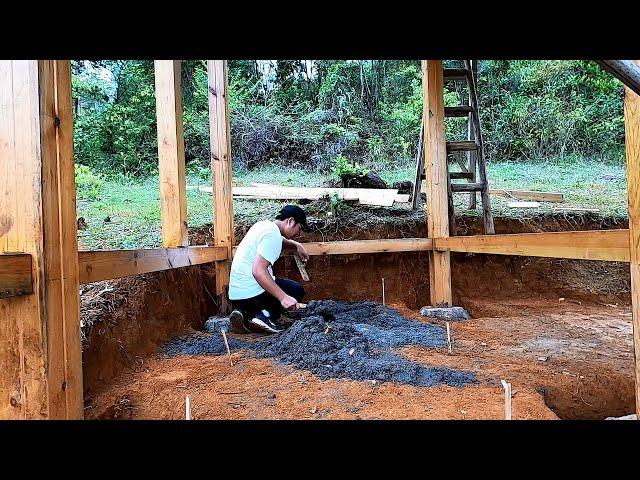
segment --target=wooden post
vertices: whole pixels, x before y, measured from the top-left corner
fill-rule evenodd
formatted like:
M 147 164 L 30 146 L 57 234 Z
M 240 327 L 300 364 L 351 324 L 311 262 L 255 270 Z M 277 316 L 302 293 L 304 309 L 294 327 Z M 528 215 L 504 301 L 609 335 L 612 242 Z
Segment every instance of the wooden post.
M 429 238 L 443 238 L 449 236 L 448 202 L 448 182 L 446 150 L 444 135 L 443 74 L 441 60 L 422 60 L 423 98 L 424 152 L 424 163 L 426 182 L 426 204 L 427 214 L 428 234 Z M 438 252 L 434 250 L 429 255 L 430 288 L 431 302 L 432 306 L 451 306 L 452 299 L 451 290 L 450 252 Z
M 630 268 L 631 274 L 633 330 L 635 359 L 635 386 L 636 414 L 640 420 L 640 96 L 625 86 L 624 110 L 625 126 L 625 149 L 627 169 L 629 239 L 630 243 Z
M 505 420 L 512 420 L 512 403 L 511 399 L 512 391 L 511 383 L 506 382 L 505 380 L 500 380 L 503 387 L 504 393 L 504 404 L 505 402 L 504 410 Z
M 477 180 L 476 176 L 477 174 L 477 150 L 467 152 L 467 159 L 468 171 L 473 173 L 472 177 L 467 180 L 468 183 L 475 183 Z M 473 125 L 473 113 L 469 113 L 468 117 L 467 134 L 467 140 L 475 142 L 475 129 Z M 476 209 L 477 193 L 475 192 L 469 192 L 469 209 Z M 477 60 L 471 60 L 471 65 L 473 73 L 473 77 L 477 79 Z M 471 93 L 469 92 L 468 104 L 471 106 Z
M 32 255 L 33 294 L 0 300 L 0 419 L 83 419 L 82 359 L 80 337 L 75 194 L 73 152 L 70 64 L 66 61 L 31 61 L 0 61 L 0 226 L 0 251 L 21 251 Z
M 229 280 L 230 259 L 232 258 L 232 249 L 234 241 L 233 226 L 233 205 L 231 179 L 232 173 L 228 102 L 227 60 L 208 60 L 208 77 L 211 159 L 213 183 L 214 245 L 228 248 L 228 260 L 216 262 L 216 292 L 220 309 L 223 313 L 228 310 L 227 295 Z
M 181 65 L 179 60 L 155 60 L 155 86 L 157 121 L 161 210 L 163 247 L 189 246 L 187 227 L 187 214 L 184 141 L 183 132 L 183 113 L 181 87 Z

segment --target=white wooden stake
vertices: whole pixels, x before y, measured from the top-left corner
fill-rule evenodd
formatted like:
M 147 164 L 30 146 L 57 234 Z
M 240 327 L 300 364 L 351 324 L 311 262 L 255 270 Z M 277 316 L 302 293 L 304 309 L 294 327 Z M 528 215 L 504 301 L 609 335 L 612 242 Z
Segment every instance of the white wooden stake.
M 449 322 L 446 322 L 447 334 L 448 348 L 449 354 L 452 354 L 452 347 L 450 331 L 450 327 Z
M 190 396 L 188 395 L 186 395 L 185 406 L 185 419 L 187 420 L 191 420 L 190 400 Z
M 511 384 L 505 381 L 506 380 L 501 380 L 502 385 L 504 390 L 505 406 L 505 420 L 512 420 L 511 411 Z
M 224 330 L 221 330 L 221 331 L 224 341 L 231 366 L 233 366 L 233 363 L 230 355 L 230 351 L 226 336 L 226 334 Z
M 385 290 L 384 277 L 382 277 L 382 301 L 383 305 L 386 305 L 385 300 Z

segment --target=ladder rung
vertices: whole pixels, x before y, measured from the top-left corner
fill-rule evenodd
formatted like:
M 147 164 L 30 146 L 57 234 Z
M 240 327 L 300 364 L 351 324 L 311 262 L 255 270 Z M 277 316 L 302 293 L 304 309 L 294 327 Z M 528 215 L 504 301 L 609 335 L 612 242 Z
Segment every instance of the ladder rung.
M 450 175 L 450 179 L 472 179 L 474 175 L 473 174 L 472 172 L 450 172 L 449 177 Z
M 446 81 L 466 81 L 468 77 L 468 70 L 464 68 L 450 68 L 446 69 L 443 69 L 443 79 Z
M 457 184 L 453 183 L 452 182 L 451 187 L 452 192 L 477 192 L 483 190 L 483 183 L 461 183 Z
M 478 145 L 473 141 L 452 141 L 450 142 L 446 142 L 446 149 L 448 153 L 459 151 L 474 151 L 478 149 Z
M 465 117 L 474 110 L 470 105 L 459 105 L 461 106 L 456 106 L 444 107 L 444 111 L 445 117 Z

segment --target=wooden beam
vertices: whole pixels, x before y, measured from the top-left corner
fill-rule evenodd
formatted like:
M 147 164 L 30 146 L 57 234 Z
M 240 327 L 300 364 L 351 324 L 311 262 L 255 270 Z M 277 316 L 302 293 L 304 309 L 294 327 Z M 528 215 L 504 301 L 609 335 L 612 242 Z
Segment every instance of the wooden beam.
M 524 191 L 519 190 L 497 189 L 489 189 L 489 194 L 491 195 L 514 198 L 519 200 L 532 201 L 540 201 L 558 203 L 564 202 L 564 197 L 562 193 L 552 192 Z M 475 185 L 472 183 L 470 188 L 480 188 L 480 184 Z M 423 187 L 422 191 L 427 191 Z M 454 178 L 453 174 L 451 178 Z M 465 185 L 464 183 L 459 185 Z
M 156 60 L 154 64 L 155 68 L 155 85 L 158 143 L 160 194 L 163 247 L 168 247 L 188 246 L 186 185 L 185 174 L 185 159 L 183 129 L 183 112 L 181 86 L 181 64 L 179 60 Z
M 82 419 L 84 415 L 82 357 L 81 347 L 77 253 L 78 249 L 73 140 L 73 123 L 70 61 L 39 61 L 41 154 L 42 158 L 42 172 L 45 292 L 45 302 L 47 329 L 48 379 L 49 395 L 49 419 Z
M 629 251 L 630 257 L 632 314 L 635 361 L 635 393 L 637 418 L 640 419 L 640 96 L 629 89 L 625 87 L 624 106 L 625 130 L 625 149 L 627 169 L 629 238 Z
M 211 152 L 211 161 L 213 184 L 214 245 L 218 247 L 225 247 L 227 251 L 226 259 L 216 263 L 216 293 L 220 310 L 224 312 L 227 308 L 227 295 L 229 280 L 230 261 L 234 241 L 233 222 L 233 201 L 231 181 L 232 175 L 230 133 L 229 125 L 227 64 L 227 60 L 208 60 L 208 87 Z
M 428 232 L 428 237 L 436 239 L 449 237 L 447 166 L 446 147 L 444 135 L 443 75 L 442 62 L 438 60 L 422 60 L 423 99 L 424 149 L 424 161 L 426 185 L 426 200 Z M 450 306 L 452 301 L 451 286 L 450 253 L 434 251 L 429 254 L 430 287 L 431 305 L 436 306 Z
M 488 194 L 492 195 L 508 197 L 526 201 L 539 201 L 559 203 L 564 202 L 564 198 L 562 193 L 550 192 L 522 191 L 516 190 L 494 189 L 490 189 Z
M 315 200 L 332 195 L 336 195 L 341 199 L 347 201 L 359 201 L 360 204 L 378 206 L 393 206 L 393 202 L 406 203 L 410 200 L 408 194 L 399 194 L 397 189 L 334 188 L 314 187 L 285 187 L 274 185 L 252 183 L 250 187 L 233 186 L 232 193 L 234 197 L 245 199 L 272 199 L 287 200 L 302 199 Z M 187 189 L 196 189 L 201 192 L 212 193 L 212 187 L 198 186 L 188 186 Z
M 520 234 L 463 236 L 435 239 L 435 250 L 440 251 L 469 252 L 476 253 L 529 256 L 559 258 L 629 262 L 629 230 L 599 230 L 595 231 L 580 231 Z
M 0 61 L 0 252 L 22 251 L 32 257 L 33 294 L 0 300 L 0 419 L 74 419 L 83 417 L 81 356 L 80 341 L 74 172 L 73 167 L 70 66 L 68 61 Z
M 351 254 L 374 253 L 397 252 L 422 251 L 428 251 L 432 249 L 432 240 L 427 238 L 405 238 L 403 239 L 358 240 L 350 241 L 318 242 L 308 242 L 303 244 L 306 250 L 309 255 L 330 255 Z M 295 250 L 283 249 L 283 255 L 293 254 Z
M 404 252 L 419 251 L 431 251 L 433 243 L 431 239 L 425 238 L 404 238 L 402 239 L 386 239 L 324 242 L 308 242 L 303 244 L 308 254 L 312 256 L 319 255 L 331 255 L 354 254 Z M 293 255 L 295 250 L 287 248 L 282 250 L 281 256 Z M 235 254 L 237 246 L 233 248 L 233 253 Z
M 0 298 L 6 298 L 33 293 L 32 276 L 32 260 L 30 254 L 18 253 L 0 253 Z
M 181 248 L 98 251 L 84 251 L 78 252 L 79 280 L 81 284 L 170 269 L 219 261 L 227 258 L 227 247 L 192 246 Z
M 640 95 L 640 66 L 636 64 L 633 60 L 595 60 L 598 64 L 621 81 L 625 86 L 631 89 L 635 93 Z
M 0 299 L 0 412 L 0 419 L 48 418 L 47 381 L 44 353 L 46 346 L 43 332 L 46 328 L 41 311 L 44 307 L 40 293 L 43 281 L 42 266 L 41 177 L 42 173 L 39 141 L 38 64 L 34 61 L 0 61 L 0 252 L 20 251 L 31 255 L 33 260 L 33 295 Z

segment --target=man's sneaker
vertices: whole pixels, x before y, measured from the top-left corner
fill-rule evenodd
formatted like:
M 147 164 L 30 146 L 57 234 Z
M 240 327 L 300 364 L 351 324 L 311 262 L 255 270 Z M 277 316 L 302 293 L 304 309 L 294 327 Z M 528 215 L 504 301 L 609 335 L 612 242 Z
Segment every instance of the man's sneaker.
M 245 324 L 244 320 L 244 316 L 240 310 L 233 310 L 229 317 L 230 321 L 231 327 L 232 332 L 237 333 L 250 333 L 251 331 Z
M 258 312 L 253 318 L 249 320 L 249 324 L 257 330 L 261 332 L 268 333 L 277 333 L 282 331 L 283 329 L 277 325 L 263 314 L 262 312 Z

